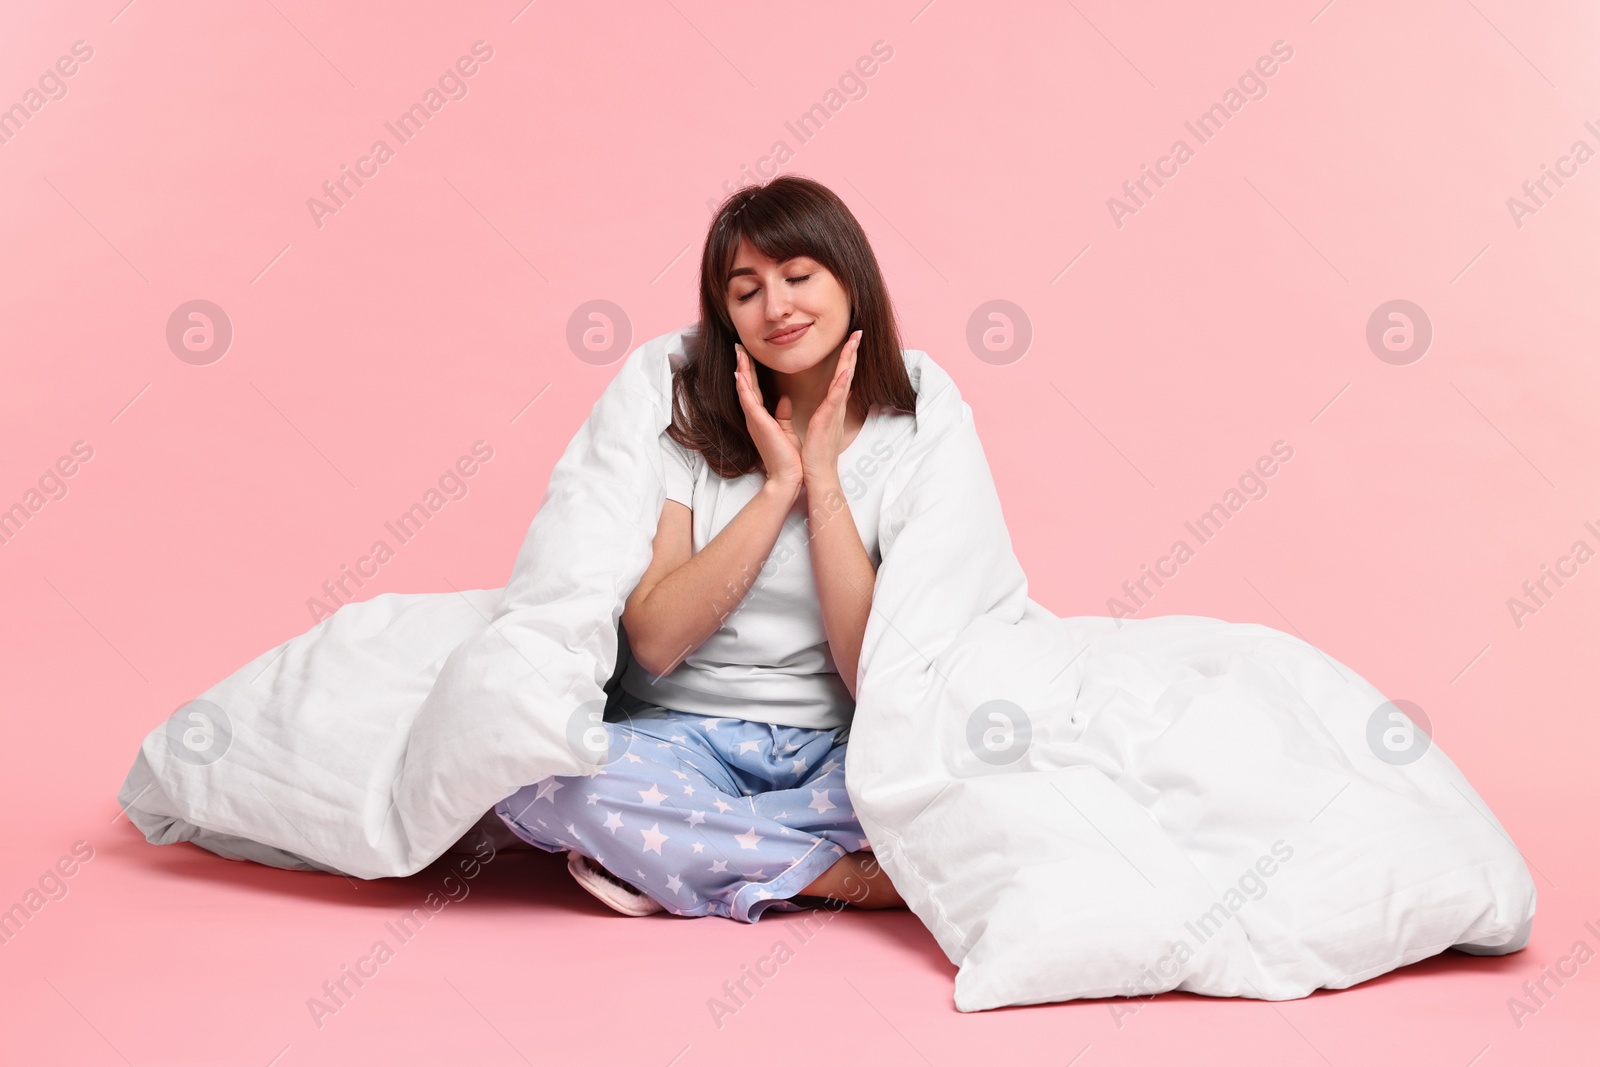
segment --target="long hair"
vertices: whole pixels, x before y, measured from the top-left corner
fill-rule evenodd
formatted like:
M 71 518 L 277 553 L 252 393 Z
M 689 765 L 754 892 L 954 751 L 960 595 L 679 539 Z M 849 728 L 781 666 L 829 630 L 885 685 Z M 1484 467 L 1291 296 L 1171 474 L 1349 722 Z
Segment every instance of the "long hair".
M 894 311 L 876 259 L 859 222 L 835 193 L 819 183 L 799 176 L 780 176 L 765 184 L 741 189 L 722 202 L 710 226 L 701 257 L 698 329 L 685 337 L 687 361 L 673 373 L 673 419 L 668 435 L 684 448 L 701 453 L 717 475 L 729 479 L 764 469 L 760 454 L 749 434 L 736 386 L 734 343 L 741 341 L 727 311 L 728 277 L 742 236 L 765 255 L 779 262 L 802 255 L 815 259 L 834 275 L 848 294 L 852 313 L 845 337 L 858 328 L 863 330 L 850 397 L 914 415 L 916 396 L 905 368 Z M 779 394 L 771 370 L 751 358 L 766 409 L 773 414 Z

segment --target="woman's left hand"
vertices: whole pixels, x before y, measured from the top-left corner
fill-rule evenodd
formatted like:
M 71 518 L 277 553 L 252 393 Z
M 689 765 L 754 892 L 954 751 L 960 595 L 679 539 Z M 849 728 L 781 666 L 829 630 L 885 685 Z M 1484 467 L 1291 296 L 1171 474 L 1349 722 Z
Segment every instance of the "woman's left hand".
M 801 451 L 803 474 L 806 485 L 829 485 L 838 480 L 838 466 L 857 351 L 863 332 L 857 329 L 843 345 L 828 392 L 811 417 Z

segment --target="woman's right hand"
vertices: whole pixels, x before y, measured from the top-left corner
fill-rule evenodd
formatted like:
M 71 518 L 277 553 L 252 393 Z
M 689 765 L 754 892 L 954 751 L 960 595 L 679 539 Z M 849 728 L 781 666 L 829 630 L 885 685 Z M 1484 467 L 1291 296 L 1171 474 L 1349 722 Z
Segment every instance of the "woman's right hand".
M 766 470 L 767 483 L 797 494 L 804 482 L 800 439 L 793 429 L 791 422 L 792 403 L 787 395 L 778 398 L 775 414 L 766 410 L 752 361 L 741 345 L 736 343 L 736 380 L 739 397 L 746 416 L 747 428 L 759 452 Z

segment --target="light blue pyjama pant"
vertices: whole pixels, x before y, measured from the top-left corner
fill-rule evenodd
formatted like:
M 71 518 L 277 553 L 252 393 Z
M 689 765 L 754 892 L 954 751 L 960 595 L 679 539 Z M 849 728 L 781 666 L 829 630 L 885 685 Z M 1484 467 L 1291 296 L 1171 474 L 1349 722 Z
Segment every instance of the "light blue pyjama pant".
M 846 728 L 819 730 L 687 713 L 636 702 L 622 722 L 603 722 L 609 752 L 604 766 L 593 775 L 553 776 L 523 787 L 494 809 L 518 837 L 550 852 L 577 851 L 662 904 L 667 912 L 683 916 L 718 915 L 753 924 L 766 909 L 801 910 L 791 899 L 847 853 L 871 849 L 845 790 Z

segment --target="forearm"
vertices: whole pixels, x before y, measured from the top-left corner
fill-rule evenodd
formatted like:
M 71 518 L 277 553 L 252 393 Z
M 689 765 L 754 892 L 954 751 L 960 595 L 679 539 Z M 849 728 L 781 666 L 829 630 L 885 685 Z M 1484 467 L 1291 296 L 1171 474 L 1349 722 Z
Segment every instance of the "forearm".
M 821 610 L 830 651 L 841 679 L 854 698 L 859 659 L 877 575 L 858 532 L 843 490 L 836 479 L 828 482 L 807 485 L 811 555 Z
M 658 677 L 669 672 L 717 630 L 742 601 L 772 550 L 799 490 L 769 481 L 710 542 L 680 567 L 661 579 L 646 595 L 627 634 L 635 660 Z

